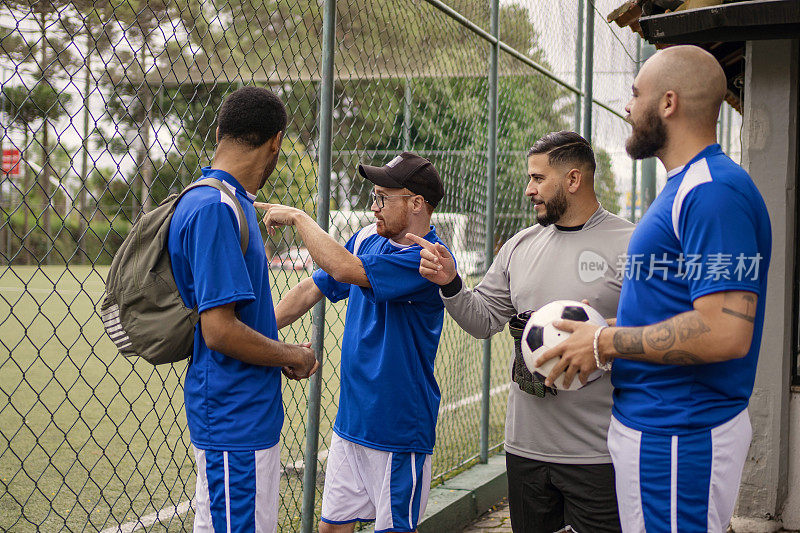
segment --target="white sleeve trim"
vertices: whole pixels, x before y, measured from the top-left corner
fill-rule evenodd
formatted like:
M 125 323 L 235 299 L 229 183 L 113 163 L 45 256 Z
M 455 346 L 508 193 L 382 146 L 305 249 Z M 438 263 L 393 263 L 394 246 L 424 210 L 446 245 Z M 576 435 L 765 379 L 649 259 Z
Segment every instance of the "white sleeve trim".
M 690 166 L 684 176 L 673 201 L 672 210 L 672 224 L 675 236 L 680 242 L 679 226 L 679 222 L 682 205 L 688 194 L 696 187 L 704 183 L 711 182 L 712 180 L 709 167 L 706 159 L 701 159 Z
M 354 244 L 353 255 L 357 255 L 361 244 L 368 237 L 377 233 L 377 225 L 378 224 L 374 223 L 361 229 L 358 233 L 355 240 Z
M 236 207 L 233 203 L 235 201 L 227 195 L 220 191 L 219 190 L 220 197 L 220 201 L 225 204 L 229 206 L 232 210 L 234 214 L 235 218 L 237 222 L 237 228 L 241 234 L 241 226 L 242 222 L 239 218 L 239 213 Z M 235 187 L 232 186 L 225 182 L 223 183 L 231 192 L 235 197 L 236 191 Z

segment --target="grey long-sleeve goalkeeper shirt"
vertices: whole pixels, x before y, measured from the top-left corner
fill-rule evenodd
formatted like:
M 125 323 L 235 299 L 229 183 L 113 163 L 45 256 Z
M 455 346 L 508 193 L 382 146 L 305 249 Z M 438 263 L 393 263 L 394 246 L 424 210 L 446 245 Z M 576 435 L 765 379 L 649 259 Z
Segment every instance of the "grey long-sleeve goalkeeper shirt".
M 522 230 L 504 244 L 484 278 L 472 291 L 466 287 L 450 298 L 443 297 L 446 309 L 464 330 L 478 338 L 486 338 L 502 329 L 514 314 L 535 309 L 555 300 L 586 300 L 607 319 L 616 316 L 626 250 L 634 225 L 600 207 L 580 229 L 571 231 L 537 225 Z M 557 396 L 547 395 L 542 399 L 524 392 L 512 381 L 509 392 L 505 431 L 505 448 L 507 452 L 524 457 L 548 462 L 570 464 L 595 464 L 612 462 L 605 444 L 613 398 L 609 372 L 578 391 L 560 391 Z

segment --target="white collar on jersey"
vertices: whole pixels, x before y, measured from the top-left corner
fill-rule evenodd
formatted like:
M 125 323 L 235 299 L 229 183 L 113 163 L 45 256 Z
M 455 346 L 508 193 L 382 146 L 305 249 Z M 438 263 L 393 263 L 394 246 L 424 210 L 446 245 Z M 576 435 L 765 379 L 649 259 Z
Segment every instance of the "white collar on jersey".
M 679 167 L 678 167 L 667 172 L 666 176 L 667 178 L 668 179 L 677 174 L 683 171 L 686 166 L 687 165 L 683 165 Z

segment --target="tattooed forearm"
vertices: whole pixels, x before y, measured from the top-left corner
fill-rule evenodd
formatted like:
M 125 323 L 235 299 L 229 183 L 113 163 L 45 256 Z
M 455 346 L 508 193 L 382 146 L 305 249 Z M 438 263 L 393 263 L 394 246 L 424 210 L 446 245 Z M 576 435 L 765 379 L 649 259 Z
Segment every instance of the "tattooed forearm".
M 671 350 L 663 355 L 662 360 L 663 364 L 680 365 L 685 365 L 702 364 L 707 363 L 702 358 L 690 352 L 679 350 Z
M 614 357 L 659 364 L 678 365 L 709 364 L 746 356 L 746 347 L 751 345 L 752 329 L 758 307 L 758 295 L 745 291 L 725 291 L 697 298 L 693 310 L 689 310 L 648 326 L 615 328 L 610 338 L 599 337 L 603 352 L 615 350 Z
M 644 350 L 642 336 L 643 328 L 624 328 L 615 332 L 613 340 L 615 350 L 620 354 L 643 354 Z
M 695 312 L 691 312 L 675 317 L 675 321 L 677 328 L 677 332 L 681 342 L 701 335 L 710 331 L 710 329 L 703 321 L 701 317 Z
M 671 347 L 675 341 L 675 334 L 673 320 L 664 322 L 645 328 L 644 332 L 644 336 L 649 346 L 656 350 L 663 351 Z

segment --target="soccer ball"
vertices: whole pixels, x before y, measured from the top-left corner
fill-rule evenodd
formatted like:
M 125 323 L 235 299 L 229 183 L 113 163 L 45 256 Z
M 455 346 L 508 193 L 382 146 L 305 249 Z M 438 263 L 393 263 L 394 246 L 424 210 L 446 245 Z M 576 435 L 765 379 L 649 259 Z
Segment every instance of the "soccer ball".
M 525 327 L 522 338 L 522 353 L 526 365 L 532 373 L 537 373 L 544 377 L 548 376 L 552 369 L 559 362 L 560 356 L 547 361 L 540 367 L 535 366 L 535 361 L 547 350 L 554 347 L 570 336 L 568 332 L 558 330 L 552 323 L 557 320 L 564 319 L 588 322 L 599 325 L 606 325 L 606 321 L 599 312 L 590 306 L 577 301 L 562 300 L 548 303 L 532 314 Z M 562 372 L 553 384 L 557 390 L 577 390 L 583 386 L 577 374 L 568 388 L 563 387 L 564 374 Z M 598 369 L 590 375 L 587 383 L 600 377 L 604 371 Z

